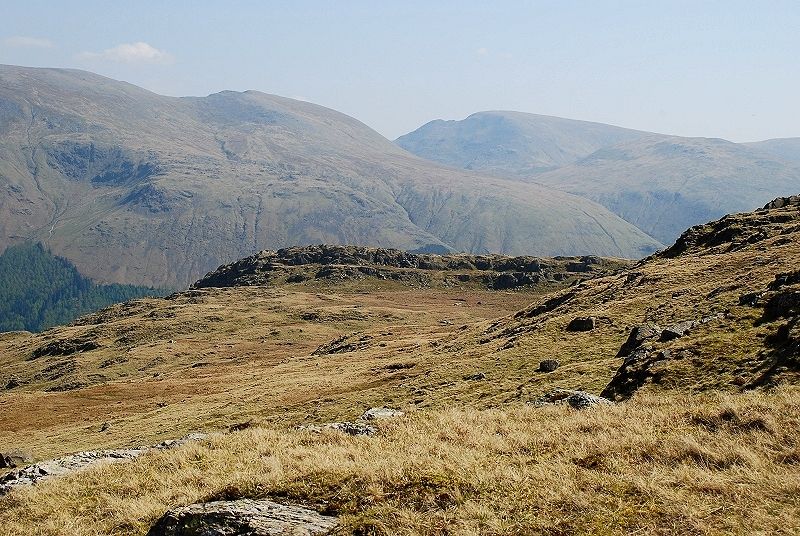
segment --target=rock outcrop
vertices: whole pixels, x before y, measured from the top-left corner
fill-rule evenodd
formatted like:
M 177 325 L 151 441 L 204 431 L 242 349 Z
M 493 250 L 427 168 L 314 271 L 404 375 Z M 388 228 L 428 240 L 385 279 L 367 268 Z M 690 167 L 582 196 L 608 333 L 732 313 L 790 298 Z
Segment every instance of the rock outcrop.
M 403 412 L 395 409 L 384 407 L 373 407 L 364 412 L 361 417 L 362 420 L 377 420 L 398 417 L 403 415 Z
M 18 465 L 11 459 L 11 457 L 5 454 L 0 453 L 0 469 L 14 468 Z
M 433 274 L 445 272 L 452 283 L 472 283 L 495 290 L 505 290 L 525 286 L 566 281 L 580 274 L 584 277 L 606 273 L 625 265 L 622 261 L 591 256 L 544 258 L 528 256 L 513 257 L 492 254 L 482 255 L 457 254 L 447 255 L 411 253 L 395 249 L 329 245 L 316 245 L 280 249 L 276 251 L 265 251 L 218 268 L 193 284 L 192 288 L 268 285 L 286 282 L 295 283 L 311 280 L 328 280 L 337 281 L 367 279 L 390 280 L 407 282 L 421 286 L 430 286 L 433 282 Z
M 0 478 L 0 496 L 4 495 L 17 487 L 35 484 L 40 481 L 72 473 L 100 463 L 115 463 L 133 459 L 153 450 L 163 450 L 178 447 L 192 441 L 198 441 L 206 438 L 204 434 L 194 433 L 177 440 L 168 440 L 156 445 L 114 450 L 86 451 L 63 457 L 30 465 L 14 470 Z
M 762 242 L 767 239 L 795 231 L 798 227 L 790 225 L 796 222 L 799 195 L 774 200 L 766 205 L 763 209 L 749 213 L 730 214 L 718 220 L 689 228 L 677 240 L 672 246 L 656 254 L 655 257 L 674 258 L 684 254 L 706 255 L 716 253 L 738 251 L 750 245 Z
M 640 347 L 647 341 L 657 339 L 660 335 L 662 330 L 656 323 L 646 323 L 633 327 L 628 338 L 618 352 L 616 357 L 624 357 L 629 356 L 632 352 Z
M 800 195 L 792 195 L 794 196 L 783 197 L 779 197 L 768 203 L 764 206 L 762 210 L 768 210 L 781 208 L 789 206 L 796 206 L 800 205 Z
M 604 405 L 611 404 L 611 401 L 601 396 L 593 395 L 584 391 L 577 390 L 555 389 L 532 401 L 534 405 L 561 404 L 565 404 L 575 409 L 584 409 L 598 405 Z
M 395 409 L 384 407 L 372 407 L 364 412 L 359 419 L 352 421 L 346 421 L 321 424 L 307 424 L 298 426 L 297 429 L 307 431 L 319 433 L 325 430 L 335 430 L 349 435 L 358 436 L 374 436 L 379 430 L 373 425 L 374 421 L 399 417 L 405 413 Z
M 175 508 L 166 512 L 148 532 L 146 536 L 223 536 L 227 535 L 266 536 L 319 536 L 329 534 L 335 529 L 338 523 L 335 517 L 322 515 L 315 511 L 298 506 L 283 505 L 267 500 L 256 500 L 243 499 L 234 501 L 218 501 Z

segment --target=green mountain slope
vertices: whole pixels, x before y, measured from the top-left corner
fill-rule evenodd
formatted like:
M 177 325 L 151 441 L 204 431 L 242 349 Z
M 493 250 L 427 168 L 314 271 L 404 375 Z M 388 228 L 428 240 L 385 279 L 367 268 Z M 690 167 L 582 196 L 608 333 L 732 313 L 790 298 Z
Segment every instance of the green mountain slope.
M 261 250 L 316 243 L 344 243 L 396 248 L 542 255 L 577 254 L 640 257 L 661 244 L 594 202 L 547 188 L 446 168 L 412 156 L 353 118 L 313 104 L 254 92 L 224 92 L 202 98 L 170 98 L 83 71 L 1 67 L 0 72 L 0 192 L 0 248 L 24 240 L 37 240 L 73 262 L 81 272 L 98 281 L 163 286 L 182 286 L 221 264 Z
M 23 330 L 37 332 L 56 325 L 67 323 L 84 314 L 117 303 L 140 297 L 164 294 L 156 289 L 124 285 L 97 285 L 83 276 L 65 259 L 52 255 L 39 244 L 26 243 L 7 248 L 0 257 L 0 332 Z
M 600 150 L 572 165 L 537 176 L 535 181 L 595 200 L 646 232 L 666 243 L 673 241 L 686 228 L 721 216 L 728 213 L 750 211 L 776 197 L 790 195 L 800 189 L 800 167 L 771 157 L 753 148 L 719 139 L 652 136 Z
M 420 156 L 453 166 L 490 172 L 499 176 L 540 184 L 585 197 L 597 202 L 662 242 L 671 243 L 683 229 L 731 213 L 751 210 L 776 197 L 790 195 L 800 189 L 800 145 L 796 139 L 772 140 L 751 144 L 737 144 L 719 139 L 677 137 L 622 129 L 606 125 L 512 112 L 480 112 L 460 121 L 434 121 L 396 140 L 399 145 Z

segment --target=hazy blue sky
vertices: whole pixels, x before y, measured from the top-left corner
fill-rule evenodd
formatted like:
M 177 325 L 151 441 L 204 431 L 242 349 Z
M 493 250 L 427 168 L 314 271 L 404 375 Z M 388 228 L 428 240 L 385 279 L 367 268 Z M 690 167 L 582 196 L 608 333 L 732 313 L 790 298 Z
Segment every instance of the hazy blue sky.
M 226 89 L 253 89 L 308 100 L 351 114 L 392 139 L 434 118 L 460 119 L 478 110 L 506 109 L 596 121 L 672 134 L 718 137 L 739 141 L 800 135 L 800 1 L 567 1 L 494 2 L 374 1 L 133 1 L 129 2 L 0 0 L 0 63 L 87 69 L 168 95 L 204 95 Z

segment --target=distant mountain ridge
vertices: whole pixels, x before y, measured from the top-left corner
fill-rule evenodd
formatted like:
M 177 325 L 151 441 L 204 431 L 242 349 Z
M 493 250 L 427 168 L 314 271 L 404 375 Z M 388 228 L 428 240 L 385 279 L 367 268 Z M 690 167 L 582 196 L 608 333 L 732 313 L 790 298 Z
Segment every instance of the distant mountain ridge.
M 747 143 L 746 145 L 755 149 L 771 154 L 788 161 L 800 163 L 800 137 L 782 138 L 766 140 L 758 142 Z
M 433 120 L 415 131 L 400 137 L 395 141 L 398 145 L 419 156 L 450 166 L 488 172 L 508 176 L 527 177 L 573 163 L 601 148 L 646 136 L 648 133 L 604 124 L 510 111 L 488 111 L 473 114 L 461 121 Z
M 662 244 L 593 202 L 541 186 L 446 168 L 411 155 L 353 118 L 313 104 L 255 92 L 223 92 L 205 97 L 166 97 L 84 71 L 0 66 L 0 241 L 0 248 L 26 240 L 39 240 L 95 280 L 175 287 L 185 285 L 221 264 L 266 249 L 320 243 L 366 245 L 407 250 L 487 252 L 549 256 L 581 254 L 640 258 Z
M 599 203 L 665 244 L 671 242 L 687 227 L 731 213 L 751 210 L 778 196 L 789 195 L 800 189 L 800 138 L 740 144 L 718 139 L 671 136 L 624 129 L 612 126 L 515 112 L 480 112 L 460 121 L 433 121 L 398 139 L 397 144 L 420 156 L 453 166 L 478 170 L 522 181 L 538 183 L 588 198 Z

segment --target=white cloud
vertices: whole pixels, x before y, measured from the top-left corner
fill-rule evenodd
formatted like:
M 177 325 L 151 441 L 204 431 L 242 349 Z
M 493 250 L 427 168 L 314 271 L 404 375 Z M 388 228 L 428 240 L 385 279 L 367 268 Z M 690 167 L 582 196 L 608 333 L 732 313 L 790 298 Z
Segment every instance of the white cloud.
M 476 49 L 476 54 L 484 57 L 489 55 L 489 51 L 487 48 L 483 47 Z
M 100 52 L 87 52 L 81 53 L 78 57 L 82 59 L 98 59 L 117 62 L 130 63 L 144 63 L 167 64 L 173 62 L 173 57 L 168 53 L 158 49 L 145 42 L 136 42 L 134 43 L 124 43 Z
M 4 39 L 3 42 L 6 46 L 20 48 L 51 48 L 55 45 L 48 39 L 26 36 L 13 36 Z

